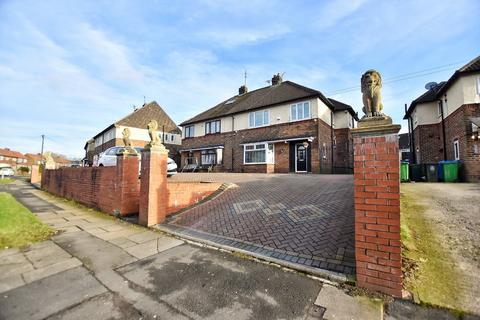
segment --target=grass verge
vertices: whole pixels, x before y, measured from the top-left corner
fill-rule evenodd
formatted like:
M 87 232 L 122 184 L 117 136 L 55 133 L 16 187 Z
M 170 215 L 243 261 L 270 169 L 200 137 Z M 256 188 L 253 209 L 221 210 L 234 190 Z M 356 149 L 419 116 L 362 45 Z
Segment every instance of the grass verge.
M 0 177 L 0 184 L 8 184 L 13 182 L 14 180 L 15 179 L 9 178 L 5 178 L 1 179 Z
M 417 195 L 412 192 L 402 190 L 401 201 L 401 235 L 403 250 L 403 271 L 405 279 L 404 286 L 408 291 L 412 292 L 415 302 L 424 304 L 450 308 L 456 310 L 461 310 L 461 303 L 458 298 L 458 293 L 461 289 L 457 281 L 462 275 L 457 272 L 453 261 L 451 257 L 441 244 L 437 237 L 437 233 L 432 222 L 428 220 L 425 214 L 427 207 L 422 204 L 422 199 Z
M 23 247 L 32 243 L 45 240 L 55 233 L 54 231 L 46 225 L 41 222 L 25 207 L 15 200 L 15 198 L 8 193 L 0 192 L 0 249 L 12 247 Z

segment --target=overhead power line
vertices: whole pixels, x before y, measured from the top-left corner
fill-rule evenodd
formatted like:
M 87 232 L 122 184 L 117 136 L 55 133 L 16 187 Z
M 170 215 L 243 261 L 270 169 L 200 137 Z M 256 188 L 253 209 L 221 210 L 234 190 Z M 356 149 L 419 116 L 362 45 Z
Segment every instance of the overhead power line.
M 424 76 L 441 72 L 453 69 L 456 65 L 463 64 L 468 61 L 463 60 L 448 64 L 434 67 L 413 72 L 395 76 L 391 77 L 385 78 L 383 82 L 385 84 L 397 82 Z M 360 89 L 362 87 L 359 85 L 354 86 L 336 90 L 328 93 L 327 96 L 332 96 L 344 93 L 355 91 Z

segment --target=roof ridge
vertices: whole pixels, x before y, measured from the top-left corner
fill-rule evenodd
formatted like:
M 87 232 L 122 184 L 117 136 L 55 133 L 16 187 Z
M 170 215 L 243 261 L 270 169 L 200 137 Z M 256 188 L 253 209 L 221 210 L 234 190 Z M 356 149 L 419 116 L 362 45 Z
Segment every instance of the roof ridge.
M 476 57 L 467 63 L 457 70 L 457 71 L 462 72 L 466 71 L 464 70 L 466 69 L 471 66 L 471 65 L 475 63 L 480 62 L 480 55 Z

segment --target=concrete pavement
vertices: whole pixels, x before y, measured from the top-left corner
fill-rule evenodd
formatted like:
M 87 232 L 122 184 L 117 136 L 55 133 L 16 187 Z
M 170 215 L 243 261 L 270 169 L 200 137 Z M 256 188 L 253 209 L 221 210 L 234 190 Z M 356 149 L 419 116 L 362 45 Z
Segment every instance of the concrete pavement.
M 322 306 L 322 302 L 315 303 L 323 285 L 320 281 L 270 265 L 263 264 L 225 252 L 201 247 L 91 211 L 72 206 L 19 181 L 0 190 L 10 192 L 20 201 L 30 208 L 40 219 L 61 232 L 49 240 L 21 250 L 9 249 L 0 251 L 0 319 L 227 319 L 321 319 L 325 311 L 332 311 L 333 306 Z M 363 319 L 356 308 L 334 319 Z M 366 319 L 376 319 L 381 313 L 381 309 L 371 309 L 374 313 L 367 313 Z M 346 296 L 342 290 L 331 286 L 330 291 L 341 297 Z

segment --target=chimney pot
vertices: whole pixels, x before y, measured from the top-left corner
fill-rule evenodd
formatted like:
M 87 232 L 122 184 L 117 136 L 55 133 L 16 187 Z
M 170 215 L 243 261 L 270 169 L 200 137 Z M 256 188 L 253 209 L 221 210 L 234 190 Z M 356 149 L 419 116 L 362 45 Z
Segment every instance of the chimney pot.
M 244 85 L 242 85 L 239 89 L 239 95 L 242 95 L 248 92 L 248 88 Z
M 273 75 L 272 80 L 272 85 L 277 85 L 281 83 L 282 83 L 283 79 L 281 75 L 280 74 L 280 73 L 275 74 L 277 75 Z

